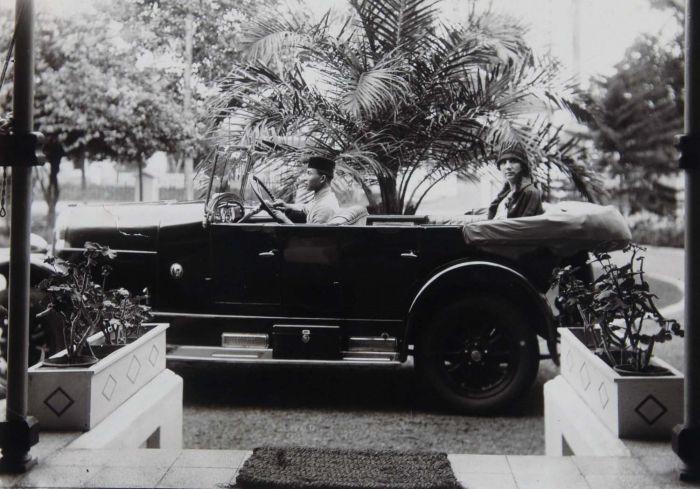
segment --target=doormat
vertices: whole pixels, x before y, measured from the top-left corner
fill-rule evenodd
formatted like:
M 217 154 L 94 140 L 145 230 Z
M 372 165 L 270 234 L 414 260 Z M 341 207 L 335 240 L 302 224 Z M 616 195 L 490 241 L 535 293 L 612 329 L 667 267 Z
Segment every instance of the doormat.
M 330 449 L 295 447 L 260 447 L 254 449 L 252 454 L 245 462 L 241 468 L 236 479 L 236 486 L 245 489 L 272 488 L 285 489 L 456 489 L 461 487 L 454 476 L 446 453 L 406 451 Z

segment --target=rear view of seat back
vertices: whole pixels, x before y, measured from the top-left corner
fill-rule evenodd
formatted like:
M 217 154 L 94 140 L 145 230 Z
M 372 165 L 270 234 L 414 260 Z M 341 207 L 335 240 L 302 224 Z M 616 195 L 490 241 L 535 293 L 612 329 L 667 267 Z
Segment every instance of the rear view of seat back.
M 367 220 L 368 212 L 364 206 L 358 205 L 342 208 L 325 224 L 333 226 L 344 225 L 365 225 Z

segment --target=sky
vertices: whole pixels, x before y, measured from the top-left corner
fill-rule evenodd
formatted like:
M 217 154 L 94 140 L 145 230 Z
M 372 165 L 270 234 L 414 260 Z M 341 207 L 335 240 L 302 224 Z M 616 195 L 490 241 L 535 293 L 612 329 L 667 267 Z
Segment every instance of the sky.
M 580 11 L 580 55 L 579 72 L 583 81 L 594 75 L 609 75 L 613 73 L 615 64 L 622 60 L 625 51 L 641 33 L 657 33 L 673 26 L 670 14 L 651 9 L 648 0 L 483 0 L 484 5 L 490 1 L 495 12 L 510 13 L 531 27 L 526 37 L 536 51 L 542 54 L 550 53 L 558 58 L 574 73 L 575 69 L 573 50 L 574 3 L 578 2 Z M 86 8 L 86 0 L 36 0 L 37 9 L 47 9 L 68 14 Z M 457 21 L 465 18 L 469 2 L 465 0 L 443 0 L 441 4 L 444 20 Z M 346 0 L 305 0 L 311 10 L 318 14 L 324 13 L 329 7 L 345 6 Z M 14 0 L 0 0 L 1 3 L 12 5 Z
M 673 26 L 672 15 L 650 8 L 649 0 L 481 0 L 484 7 L 490 3 L 495 13 L 506 13 L 514 16 L 530 27 L 526 38 L 538 53 L 554 55 L 573 71 L 573 23 L 574 2 L 578 1 L 580 13 L 580 72 L 584 80 L 595 74 L 611 75 L 614 71 L 614 65 L 623 59 L 625 51 L 640 33 L 656 33 Z M 470 2 L 466 0 L 443 0 L 441 4 L 445 20 L 457 22 L 466 18 Z M 329 5 L 346 2 L 335 0 L 305 0 L 315 12 L 325 11 Z

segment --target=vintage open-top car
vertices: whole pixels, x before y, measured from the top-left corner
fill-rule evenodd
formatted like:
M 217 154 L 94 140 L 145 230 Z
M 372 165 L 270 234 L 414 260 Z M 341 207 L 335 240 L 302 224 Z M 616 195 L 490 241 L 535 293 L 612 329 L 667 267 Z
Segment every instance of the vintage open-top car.
M 546 339 L 551 354 L 556 356 L 556 333 L 553 313 L 545 298 L 553 268 L 567 262 L 585 263 L 587 251 L 596 248 L 618 249 L 630 240 L 629 230 L 615 209 L 584 203 L 552 204 L 544 215 L 501 221 L 478 221 L 472 216 L 411 216 L 367 215 L 364 209 L 343 209 L 328 225 L 290 224 L 268 204 L 275 198 L 257 178 L 252 183 L 261 205 L 252 212 L 231 193 L 212 193 L 206 200 L 194 201 L 72 206 L 60 216 L 54 252 L 63 259 L 80 254 L 87 240 L 107 245 L 118 252 L 110 286 L 123 286 L 138 292 L 147 287 L 155 320 L 170 322 L 168 359 L 187 362 L 292 362 L 397 365 L 414 356 L 416 367 L 438 397 L 461 412 L 485 412 L 506 406 L 532 386 L 541 358 L 537 336 Z M 55 349 L 62 345 L 55 325 L 34 323 L 33 341 Z M 50 272 L 50 267 L 35 260 L 31 277 L 35 283 Z M 6 263 L 0 263 L 0 273 L 7 273 Z

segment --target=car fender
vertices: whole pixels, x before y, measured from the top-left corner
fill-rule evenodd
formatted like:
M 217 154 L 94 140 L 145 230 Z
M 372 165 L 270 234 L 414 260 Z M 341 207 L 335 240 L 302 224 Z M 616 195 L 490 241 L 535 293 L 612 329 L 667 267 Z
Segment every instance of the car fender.
M 523 308 L 531 319 L 531 325 L 539 335 L 546 339 L 553 359 L 556 359 L 556 324 L 551 310 L 545 298 L 522 273 L 506 265 L 488 261 L 464 261 L 449 265 L 431 275 L 415 296 L 410 306 L 407 318 L 407 336 L 403 346 L 402 357 L 408 354 L 408 344 L 413 344 L 417 331 L 437 309 L 463 297 L 467 294 L 490 292 L 503 297 Z
M 42 254 L 30 254 L 30 286 L 36 287 L 40 281 L 53 275 L 58 272 L 53 265 L 45 262 L 46 255 Z M 9 277 L 10 259 L 9 254 L 0 256 L 0 274 L 2 277 L 0 280 L 0 290 L 6 289 L 9 285 Z

